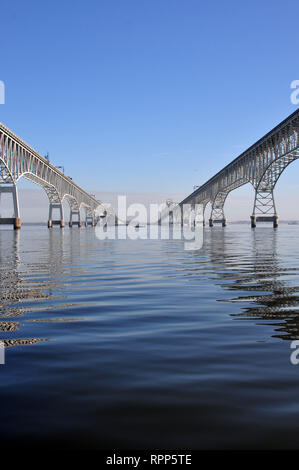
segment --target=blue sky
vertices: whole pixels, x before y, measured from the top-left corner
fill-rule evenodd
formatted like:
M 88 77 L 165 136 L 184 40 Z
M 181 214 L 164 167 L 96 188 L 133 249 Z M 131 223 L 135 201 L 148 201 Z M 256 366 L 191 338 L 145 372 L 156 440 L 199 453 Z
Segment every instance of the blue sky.
M 221 1 L 207 2 L 191 0 L 117 0 L 55 1 L 48 2 L 11 0 L 1 2 L 1 56 L 0 79 L 6 84 L 6 104 L 0 106 L 0 120 L 44 155 L 48 151 L 52 163 L 65 166 L 66 173 L 86 189 L 102 191 L 136 192 L 191 193 L 193 185 L 202 183 L 297 108 L 290 101 L 290 82 L 299 78 L 299 43 L 298 28 L 299 4 L 295 1 Z M 289 185 L 297 187 L 299 164 L 295 163 L 279 185 L 284 192 Z

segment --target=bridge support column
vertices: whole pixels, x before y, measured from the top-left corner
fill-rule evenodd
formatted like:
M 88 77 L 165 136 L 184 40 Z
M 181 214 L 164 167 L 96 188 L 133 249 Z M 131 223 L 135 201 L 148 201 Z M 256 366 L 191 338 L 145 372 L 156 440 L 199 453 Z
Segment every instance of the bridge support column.
M 86 216 L 85 225 L 86 227 L 90 226 L 94 227 L 95 225 L 93 216 Z
M 62 228 L 65 226 L 63 218 L 63 211 L 62 204 L 60 203 L 50 203 L 49 209 L 48 228 L 52 228 L 54 225 L 58 225 Z M 53 212 L 54 210 L 58 210 L 60 215 L 60 218 L 58 219 L 53 219 Z
M 15 184 L 14 183 L 10 185 L 1 185 L 0 188 L 0 196 L 5 193 L 11 194 L 13 201 L 14 212 L 13 217 L 1 217 L 0 215 L 0 224 L 9 224 L 13 225 L 14 229 L 17 230 L 21 228 L 21 222 L 19 209 L 18 194 L 17 188 Z
M 215 225 L 213 224 L 220 224 L 223 226 L 221 227 L 226 227 L 227 223 L 226 218 L 216 219 L 210 218 L 209 221 L 209 226 L 212 227 Z
M 70 216 L 69 227 L 73 227 L 71 226 L 76 225 L 79 227 L 83 226 L 80 218 L 80 210 L 71 210 L 70 212 Z M 74 216 L 77 216 L 77 220 L 75 222 L 73 219 Z
M 85 207 L 85 227 L 92 226 L 90 227 L 94 227 L 95 225 L 95 215 L 94 210 L 90 207 Z
M 251 227 L 255 229 L 257 222 L 268 222 L 273 223 L 273 228 L 278 228 L 278 216 L 276 212 L 275 202 L 274 201 L 273 188 L 261 187 L 256 188 L 255 198 L 253 212 L 251 219 Z
M 251 217 L 250 215 L 251 221 L 251 228 L 255 228 L 256 226 L 256 218 L 253 214 Z
M 271 216 L 256 216 L 252 215 L 251 218 L 251 227 L 254 228 L 256 227 L 257 222 L 268 222 L 273 223 L 273 228 L 277 228 L 278 226 L 278 219 L 279 219 L 277 215 Z

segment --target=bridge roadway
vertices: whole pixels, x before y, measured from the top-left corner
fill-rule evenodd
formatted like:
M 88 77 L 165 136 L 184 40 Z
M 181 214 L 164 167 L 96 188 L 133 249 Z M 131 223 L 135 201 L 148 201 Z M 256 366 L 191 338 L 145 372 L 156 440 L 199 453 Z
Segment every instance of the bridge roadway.
M 257 222 L 272 222 L 274 227 L 278 227 L 278 216 L 275 205 L 274 196 L 274 188 L 280 176 L 287 166 L 299 157 L 299 109 L 289 116 L 206 182 L 178 204 L 180 209 L 185 205 L 190 205 L 194 208 L 196 204 L 202 204 L 204 211 L 207 204 L 211 202 L 211 212 L 209 220 L 210 227 L 217 223 L 226 226 L 226 218 L 224 212 L 224 204 L 229 193 L 244 184 L 251 183 L 255 191 L 255 195 L 251 220 L 251 226 L 256 227 Z M 292 202 L 292 194 L 289 201 Z
M 80 211 L 83 207 L 85 210 L 85 226 L 89 225 L 94 226 L 100 219 L 104 225 L 111 215 L 115 217 L 112 209 L 106 206 L 85 191 L 44 157 L 23 141 L 0 122 L 0 194 L 7 193 L 11 194 L 13 201 L 14 213 L 12 217 L 6 218 L 0 217 L 0 224 L 12 224 L 16 230 L 21 227 L 20 209 L 19 208 L 17 184 L 19 180 L 23 177 L 41 186 L 45 191 L 49 200 L 49 208 L 48 227 L 51 228 L 54 224 L 64 228 L 63 205 L 63 200 L 66 199 L 70 207 L 70 214 L 69 227 L 76 225 L 80 227 L 82 224 Z

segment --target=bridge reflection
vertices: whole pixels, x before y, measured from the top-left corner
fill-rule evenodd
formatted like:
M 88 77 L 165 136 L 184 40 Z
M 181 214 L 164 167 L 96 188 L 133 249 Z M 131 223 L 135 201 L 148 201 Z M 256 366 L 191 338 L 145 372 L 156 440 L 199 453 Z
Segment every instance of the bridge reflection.
M 285 340 L 299 339 L 299 289 L 297 259 L 291 267 L 282 261 L 281 248 L 277 232 L 265 228 L 262 232 L 247 232 L 238 238 L 236 231 L 233 235 L 224 229 L 212 231 L 206 230 L 203 249 L 196 252 L 190 252 L 188 262 L 184 259 L 184 264 L 173 274 L 175 277 L 183 275 L 200 282 L 206 280 L 211 281 L 225 291 L 236 292 L 236 296 L 221 295 L 218 290 L 214 292 L 216 302 L 225 303 L 233 305 L 232 310 L 229 314 L 232 319 L 253 321 L 258 325 L 267 325 L 271 327 L 273 333 L 270 337 Z M 220 305 L 214 309 L 221 311 Z
M 19 231 L 1 230 L 0 235 L 0 330 L 2 334 L 0 340 L 5 342 L 5 346 L 27 345 L 51 339 L 38 337 L 19 338 L 19 333 L 23 330 L 28 330 L 28 322 L 51 321 L 70 321 L 70 318 L 45 319 L 42 314 L 47 311 L 53 312 L 57 309 L 68 309 L 75 304 L 62 303 L 66 298 L 65 294 L 58 295 L 63 286 L 61 279 L 70 273 L 69 267 L 73 256 L 73 244 L 65 248 L 63 232 L 48 231 L 48 240 L 46 248 L 43 253 L 44 258 L 40 260 L 40 246 L 34 246 L 28 250 L 29 244 L 25 241 L 24 245 Z M 79 267 L 71 266 L 72 275 L 79 275 L 83 272 Z M 37 317 L 27 321 L 25 316 L 36 312 Z M 46 242 L 40 240 L 41 244 Z
M 277 253 L 277 237 L 274 232 L 267 238 L 259 236 L 254 232 L 252 239 L 252 263 L 250 271 L 239 275 L 238 279 L 225 288 L 232 290 L 240 290 L 249 292 L 249 295 L 240 296 L 230 299 L 230 301 L 250 304 L 240 308 L 242 312 L 235 314 L 231 314 L 231 316 L 240 319 L 244 318 L 259 321 L 266 321 L 268 325 L 273 326 L 275 332 L 272 337 L 287 340 L 299 339 L 299 286 L 290 286 L 288 282 L 288 277 L 294 275 L 298 275 L 298 268 L 284 267 L 280 264 L 279 257 Z
M 236 258 L 232 263 L 231 259 L 227 264 L 232 268 L 237 267 L 237 275 L 228 283 L 222 284 L 222 288 L 232 291 L 243 291 L 248 292 L 248 295 L 239 295 L 228 300 L 225 302 L 235 302 L 240 303 L 240 313 L 231 313 L 231 316 L 237 319 L 244 319 L 256 321 L 264 321 L 269 325 L 273 327 L 274 331 L 271 337 L 286 340 L 290 340 L 299 339 L 299 286 L 289 286 L 288 277 L 294 275 L 298 275 L 299 268 L 283 267 L 280 262 L 277 252 L 277 244 L 278 242 L 276 232 L 267 232 L 267 237 L 261 235 L 253 232 L 251 240 L 250 260 L 241 262 Z M 226 253 L 225 248 L 225 243 L 223 243 L 223 255 L 225 260 Z M 223 272 L 220 279 L 230 279 Z

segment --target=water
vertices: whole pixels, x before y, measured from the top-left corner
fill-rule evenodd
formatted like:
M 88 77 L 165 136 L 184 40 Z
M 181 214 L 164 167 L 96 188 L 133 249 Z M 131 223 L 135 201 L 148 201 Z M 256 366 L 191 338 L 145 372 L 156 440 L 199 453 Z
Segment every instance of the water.
M 23 227 L 19 234 L 7 229 L 0 231 L 1 283 L 0 338 L 6 342 L 6 365 L 0 365 L 1 443 L 14 448 L 18 445 L 95 449 L 120 448 L 218 449 L 299 448 L 299 367 L 290 363 L 290 341 L 299 338 L 299 227 L 282 225 L 275 231 L 269 226 L 260 224 L 254 232 L 249 226 L 235 225 L 205 229 L 203 249 L 197 252 L 185 251 L 181 240 L 98 240 L 93 229 L 48 229 L 36 226 Z

